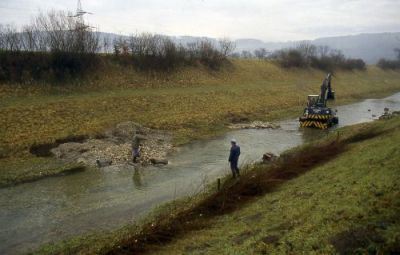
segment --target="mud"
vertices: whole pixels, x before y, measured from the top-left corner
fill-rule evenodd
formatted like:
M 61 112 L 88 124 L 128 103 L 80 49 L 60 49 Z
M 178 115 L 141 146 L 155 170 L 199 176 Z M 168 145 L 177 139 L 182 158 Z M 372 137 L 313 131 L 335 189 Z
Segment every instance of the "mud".
M 80 136 L 69 136 L 64 138 L 56 139 L 54 143 L 36 144 L 31 146 L 29 152 L 30 150 L 30 153 L 39 157 L 51 157 L 52 155 L 51 150 L 57 147 L 62 144 L 72 142 L 77 143 L 81 143 L 90 137 L 82 135 Z
M 383 238 L 373 229 L 369 228 L 357 228 L 342 232 L 338 234 L 331 239 L 331 243 L 335 248 L 338 253 L 342 255 L 349 254 L 353 254 L 357 251 L 361 252 L 366 250 L 367 248 L 371 248 L 375 244 L 379 244 L 384 242 Z
M 280 237 L 276 235 L 271 235 L 264 237 L 260 240 L 266 244 L 276 244 L 274 245 L 278 244 L 278 243 L 280 239 Z

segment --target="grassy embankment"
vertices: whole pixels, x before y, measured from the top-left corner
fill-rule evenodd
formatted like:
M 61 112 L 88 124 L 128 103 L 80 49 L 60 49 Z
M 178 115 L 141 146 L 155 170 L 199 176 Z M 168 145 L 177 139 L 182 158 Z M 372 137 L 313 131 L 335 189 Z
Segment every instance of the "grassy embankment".
M 177 145 L 193 140 L 213 136 L 226 130 L 226 124 L 234 119 L 255 119 L 272 120 L 298 114 L 304 106 L 306 95 L 318 93 L 320 84 L 326 73 L 314 70 L 285 70 L 269 62 L 253 60 L 233 60 L 232 65 L 218 72 L 213 72 L 200 68 L 186 68 L 168 75 L 159 73 L 147 75 L 130 70 L 110 66 L 108 72 L 100 72 L 87 80 L 56 86 L 41 84 L 29 85 L 0 85 L 0 168 L 0 184 L 9 184 L 22 179 L 36 178 L 41 171 L 38 167 L 30 171 L 20 170 L 22 165 L 36 165 L 36 160 L 46 164 L 50 159 L 35 159 L 28 151 L 33 144 L 51 143 L 60 138 L 81 135 L 95 135 L 120 122 L 132 120 L 152 128 L 172 131 Z M 400 89 L 400 73 L 391 71 L 387 72 L 370 66 L 366 72 L 338 72 L 333 79 L 333 86 L 337 92 L 338 104 L 367 97 L 387 95 Z M 60 169 L 54 168 L 51 172 L 57 173 Z
M 349 254 L 355 252 L 362 254 L 387 254 L 400 251 L 400 200 L 400 186 L 398 182 L 400 175 L 400 150 L 398 146 L 400 139 L 400 117 L 388 120 L 342 128 L 322 140 L 296 148 L 285 153 L 285 159 L 272 166 L 250 166 L 237 183 L 226 179 L 220 192 L 211 191 L 187 202 L 176 202 L 164 207 L 156 216 L 149 217 L 141 227 L 129 226 L 112 233 L 79 238 L 55 245 L 45 246 L 37 254 L 145 254 L 329 254 Z

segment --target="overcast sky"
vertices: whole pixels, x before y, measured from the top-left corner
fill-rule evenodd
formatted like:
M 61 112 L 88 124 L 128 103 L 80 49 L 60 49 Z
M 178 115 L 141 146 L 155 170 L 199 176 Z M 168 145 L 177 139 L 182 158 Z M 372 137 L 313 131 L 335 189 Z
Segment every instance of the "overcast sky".
M 86 18 L 93 25 L 97 26 L 101 31 L 126 34 L 141 32 L 150 32 L 171 35 L 184 35 L 218 37 L 228 37 L 232 39 L 245 38 L 255 38 L 267 41 L 278 41 L 312 39 L 320 37 L 363 33 L 386 32 L 400 32 L 400 0 L 111 0 L 82 0 L 83 9 L 95 13 Z M 39 10 L 76 10 L 77 0 L 0 0 L 0 23 L 11 23 L 18 25 L 29 23 L 31 17 L 36 15 Z

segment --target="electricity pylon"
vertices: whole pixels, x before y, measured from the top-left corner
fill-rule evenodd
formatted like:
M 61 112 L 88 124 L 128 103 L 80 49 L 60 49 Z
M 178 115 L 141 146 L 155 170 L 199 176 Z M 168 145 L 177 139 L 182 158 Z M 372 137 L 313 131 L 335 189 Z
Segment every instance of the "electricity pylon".
M 90 26 L 86 25 L 84 19 L 84 15 L 88 14 L 90 15 L 94 14 L 93 13 L 85 11 L 82 9 L 82 5 L 81 0 L 78 0 L 77 3 L 77 9 L 75 14 L 68 17 L 72 17 L 77 19 L 77 24 L 76 29 L 79 30 L 85 30 L 88 28 L 90 28 Z

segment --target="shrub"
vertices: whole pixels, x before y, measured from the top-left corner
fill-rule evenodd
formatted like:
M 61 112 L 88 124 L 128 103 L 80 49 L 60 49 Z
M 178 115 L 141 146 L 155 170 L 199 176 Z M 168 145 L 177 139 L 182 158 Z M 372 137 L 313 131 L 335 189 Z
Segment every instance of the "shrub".
M 21 51 L 17 52 L 5 51 L 0 51 L 0 80 L 5 81 L 15 81 L 20 82 L 32 80 L 37 80 L 58 81 L 73 77 L 82 76 L 99 65 L 100 61 L 98 56 L 94 54 L 77 53 L 55 52 L 50 53 L 46 52 L 25 52 Z
M 294 67 L 298 68 L 302 68 L 307 67 L 307 63 L 306 60 L 300 51 L 293 49 L 289 49 L 287 50 L 283 50 L 279 51 L 275 57 L 280 65 L 285 68 L 294 68 Z
M 400 69 L 400 60 L 394 60 L 380 59 L 376 65 L 382 69 L 386 70 L 391 69 L 391 70 Z
M 0 26 L 0 80 L 7 81 L 21 81 L 38 80 L 42 79 L 49 80 L 53 79 L 62 80 L 71 77 L 84 75 L 86 72 L 99 65 L 99 57 L 95 55 L 99 49 L 99 37 L 89 26 L 82 24 L 69 13 L 52 11 L 46 14 L 41 14 L 29 25 L 25 26 L 19 30 L 12 26 Z
M 365 62 L 361 59 L 346 58 L 341 51 L 335 50 L 331 50 L 327 47 L 322 47 L 318 48 L 315 46 L 302 43 L 298 47 L 290 49 L 286 49 L 275 52 L 272 56 L 282 67 L 287 68 L 305 68 L 310 67 L 326 71 L 332 72 L 336 69 L 351 70 L 365 70 L 366 66 Z
M 233 46 L 225 39 L 220 42 L 220 50 L 211 41 L 201 41 L 189 44 L 185 46 L 176 44 L 169 37 L 144 33 L 137 36 L 131 36 L 127 41 L 122 38 L 114 41 L 114 53 L 120 63 L 126 65 L 130 64 L 142 71 L 172 71 L 179 67 L 186 65 L 194 65 L 201 64 L 211 69 L 216 70 L 220 68 L 222 64 L 227 61 L 227 55 L 231 50 Z

